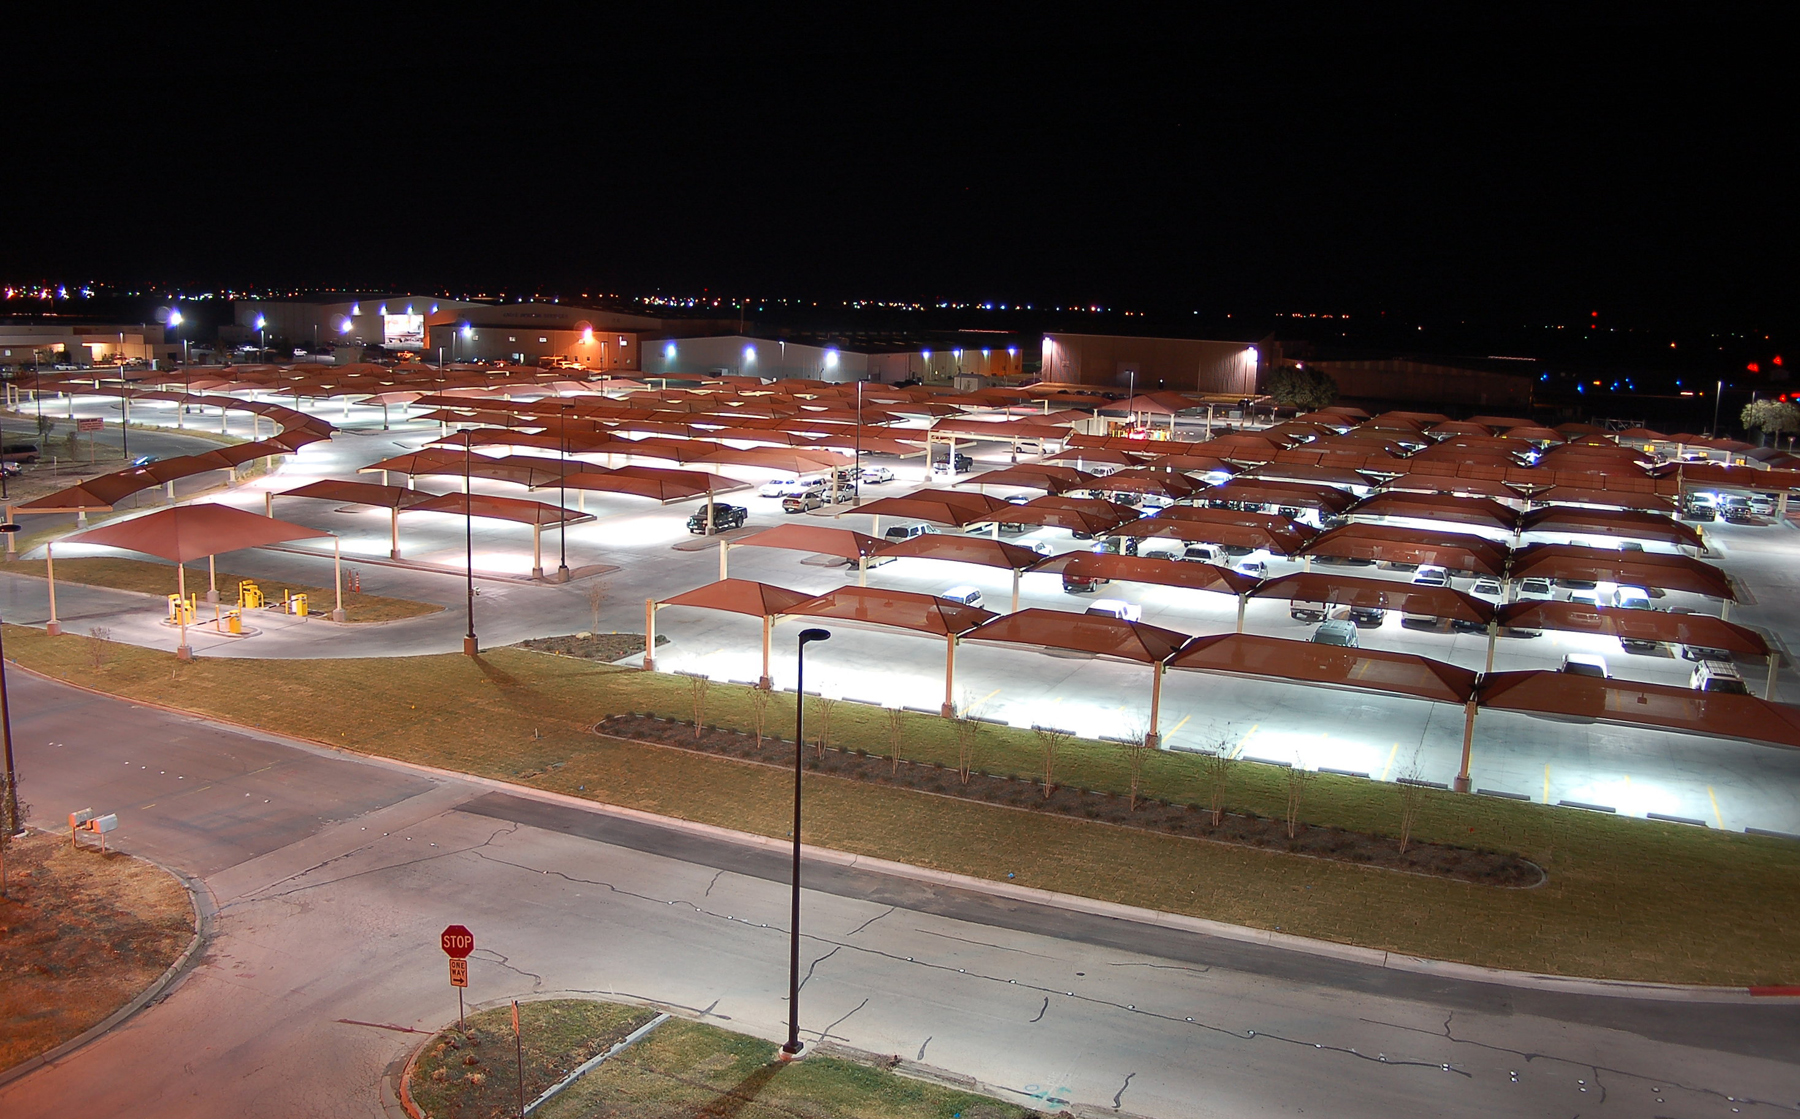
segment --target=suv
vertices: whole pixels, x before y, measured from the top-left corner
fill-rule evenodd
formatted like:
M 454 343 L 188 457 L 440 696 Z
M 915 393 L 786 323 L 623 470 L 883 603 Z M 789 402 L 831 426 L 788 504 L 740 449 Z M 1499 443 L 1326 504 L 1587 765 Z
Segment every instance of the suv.
M 1743 678 L 1732 663 L 1713 660 L 1701 660 L 1693 670 L 1690 680 L 1690 686 L 1697 691 L 1741 694 L 1749 694 Z
M 1605 659 L 1597 655 L 1585 654 L 1566 654 L 1563 659 L 1561 671 L 1566 674 L 1583 676 L 1600 679 L 1610 679 L 1610 673 Z
M 1204 543 L 1189 543 L 1185 545 L 1182 558 L 1188 561 L 1209 563 L 1218 566 L 1223 566 L 1226 562 L 1223 551 L 1215 545 Z
M 1543 577 L 1527 577 L 1520 581 L 1516 597 L 1516 601 L 1551 601 L 1555 597 L 1553 584 L 1550 579 Z
M 711 531 L 716 532 L 741 527 L 746 523 L 747 511 L 744 507 L 725 504 L 713 504 L 712 509 Z M 690 534 L 703 535 L 708 534 L 707 519 L 707 506 L 701 506 L 689 519 L 687 525 Z
M 1430 565 L 1420 565 L 1414 573 L 1411 582 L 1416 585 L 1431 587 L 1450 587 L 1450 578 L 1448 570 L 1442 566 Z
M 1135 622 L 1141 620 L 1141 606 L 1118 599 L 1096 599 L 1084 613 L 1091 615 L 1106 616 L 1130 622 Z
M 888 528 L 883 534 L 883 539 L 892 542 L 900 542 L 923 534 L 936 532 L 931 526 L 922 524 L 912 524 L 910 525 L 895 525 Z
M 1311 637 L 1311 642 L 1347 648 L 1359 648 L 1359 643 L 1356 628 L 1353 622 L 1346 620 L 1328 620 L 1319 625 Z
M 952 460 L 940 460 L 933 463 L 931 467 L 931 472 L 938 475 L 967 473 L 973 469 L 973 459 L 966 455 L 957 452 Z

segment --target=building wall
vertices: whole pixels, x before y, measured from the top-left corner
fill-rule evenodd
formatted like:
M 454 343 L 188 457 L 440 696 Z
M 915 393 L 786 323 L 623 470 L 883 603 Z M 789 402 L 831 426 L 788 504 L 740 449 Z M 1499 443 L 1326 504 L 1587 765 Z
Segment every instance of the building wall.
M 64 364 L 85 367 L 97 364 L 111 364 L 121 357 L 128 360 L 167 360 L 181 352 L 179 343 L 170 344 L 165 337 L 165 329 L 159 325 L 91 323 L 87 324 L 27 324 L 0 324 L 0 367 L 26 369 Z
M 513 323 L 451 321 L 427 327 L 426 359 L 495 361 L 531 365 L 565 361 L 591 371 L 638 371 L 640 367 L 640 334 L 606 329 L 577 329 Z
M 722 373 L 759 376 L 769 379 L 816 379 L 831 382 L 866 380 L 890 384 L 911 378 L 948 383 L 960 371 L 996 376 L 1021 371 L 1022 356 L 1016 348 L 972 348 L 869 353 L 825 345 L 734 335 L 651 339 L 646 342 L 643 371 L 646 375 L 692 376 Z
M 357 343 L 380 346 L 386 341 L 384 314 L 416 314 L 424 318 L 427 327 L 434 321 L 446 321 L 466 310 L 487 305 L 420 295 L 394 294 L 314 301 L 233 300 L 234 325 L 248 332 L 246 338 L 259 338 L 257 320 L 263 320 L 262 331 L 272 343 L 279 340 L 290 344 L 308 341 L 323 345 Z
M 1041 379 L 1052 382 L 1125 388 L 1134 383 L 1139 391 L 1165 390 L 1249 395 L 1255 392 L 1259 364 L 1269 359 L 1258 347 L 1241 342 L 1054 333 L 1044 336 Z
M 1338 383 L 1339 397 L 1436 405 L 1467 405 L 1487 409 L 1501 406 L 1530 407 L 1532 400 L 1533 381 L 1530 375 L 1461 368 L 1395 359 L 1353 361 L 1307 361 L 1306 366 L 1327 373 Z

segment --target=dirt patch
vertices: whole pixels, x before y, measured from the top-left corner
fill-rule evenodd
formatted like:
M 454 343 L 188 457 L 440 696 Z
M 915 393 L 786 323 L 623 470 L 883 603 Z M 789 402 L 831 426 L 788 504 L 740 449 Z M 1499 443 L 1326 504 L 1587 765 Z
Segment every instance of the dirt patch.
M 75 557 L 55 561 L 58 584 L 82 584 L 163 596 L 174 592 L 178 584 L 173 565 L 147 561 L 110 557 Z M 284 593 L 306 594 L 311 614 L 328 615 L 335 600 L 335 588 L 308 586 L 276 579 L 256 578 L 218 570 L 215 574 L 222 609 L 231 609 L 238 600 L 239 582 L 256 581 L 271 606 L 244 612 L 244 624 L 253 627 L 262 611 L 279 611 Z M 362 593 L 355 589 L 364 583 L 364 572 L 346 565 L 343 600 L 348 624 L 387 622 L 442 612 L 442 605 Z M 185 580 L 189 594 L 195 596 L 198 616 L 203 623 L 212 623 L 215 604 L 204 601 L 210 576 L 204 564 L 190 566 Z M 9 572 L 45 577 L 45 561 L 18 561 L 6 567 Z
M 805 765 L 810 771 L 859 781 L 1206 840 L 1427 875 L 1504 888 L 1534 888 L 1546 879 L 1540 866 L 1505 852 L 1413 841 L 1404 853 L 1393 837 L 1340 828 L 1299 823 L 1290 837 L 1285 821 L 1247 812 L 1225 812 L 1216 826 L 1204 806 L 1139 797 L 1134 809 L 1127 796 L 1058 784 L 1046 797 L 1041 779 L 1023 775 L 971 772 L 966 784 L 955 768 L 893 759 L 856 750 L 827 747 L 822 751 L 808 746 Z M 734 730 L 705 726 L 697 737 L 692 723 L 641 715 L 619 715 L 596 723 L 596 733 L 791 768 L 793 743 Z
M 518 643 L 515 647 L 609 663 L 644 651 L 644 638 L 642 634 L 628 633 L 581 633 L 577 634 L 528 639 Z M 656 642 L 659 647 L 668 643 L 669 638 L 659 635 Z
M 9 1068 L 80 1034 L 138 995 L 176 960 L 194 935 L 193 913 L 186 889 L 163 869 L 121 853 L 71 848 L 66 836 L 34 833 L 14 843 L 7 855 L 7 892 L 0 900 L 0 1047 L 0 1068 Z

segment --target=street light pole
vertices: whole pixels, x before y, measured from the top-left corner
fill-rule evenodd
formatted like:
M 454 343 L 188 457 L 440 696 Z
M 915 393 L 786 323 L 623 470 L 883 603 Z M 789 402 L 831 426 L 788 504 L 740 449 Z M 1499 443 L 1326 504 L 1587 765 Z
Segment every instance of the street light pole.
M 559 441 L 559 523 L 558 528 L 559 556 L 558 582 L 565 583 L 570 579 L 570 571 L 566 562 L 566 467 L 568 432 L 568 403 L 565 397 L 561 411 L 561 433 Z
M 0 728 L 3 732 L 4 745 L 5 799 L 0 804 L 0 828 L 4 828 L 9 835 L 18 835 L 23 829 L 23 823 L 19 818 L 17 785 L 6 683 L 3 638 L 0 638 Z
M 780 1050 L 783 1060 L 789 1060 L 798 1055 L 802 1047 L 799 1039 L 797 1006 L 799 985 L 801 816 L 804 743 L 803 717 L 805 696 L 804 681 L 804 660 L 806 646 L 811 642 L 829 640 L 831 631 L 810 627 L 799 634 L 797 645 L 794 794 L 790 936 L 789 1029 L 787 1041 Z
M 472 556 L 472 490 L 470 481 L 472 464 L 470 447 L 472 443 L 465 430 L 465 529 L 467 578 L 467 630 L 464 643 L 464 653 L 468 656 L 478 655 L 478 643 L 476 635 L 473 608 L 474 598 Z
M 1720 418 L 1720 408 L 1722 401 L 1723 378 L 1718 380 L 1715 396 L 1715 414 L 1710 434 L 1714 439 L 1718 437 Z

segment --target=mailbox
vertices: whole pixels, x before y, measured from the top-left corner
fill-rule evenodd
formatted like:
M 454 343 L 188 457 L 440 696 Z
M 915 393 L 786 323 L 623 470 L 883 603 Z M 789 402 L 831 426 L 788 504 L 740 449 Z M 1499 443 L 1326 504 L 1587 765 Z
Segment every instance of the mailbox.
M 88 830 L 101 834 L 108 833 L 116 829 L 118 825 L 118 819 L 115 813 L 93 818 L 87 824 Z
M 82 827 L 95 818 L 96 814 L 92 808 L 86 808 L 75 812 L 71 812 L 69 816 L 69 824 L 72 830 Z

